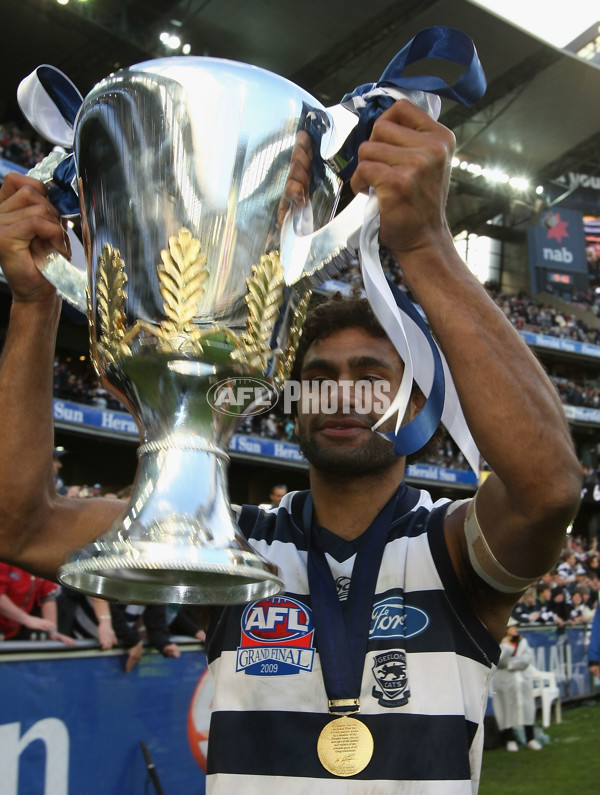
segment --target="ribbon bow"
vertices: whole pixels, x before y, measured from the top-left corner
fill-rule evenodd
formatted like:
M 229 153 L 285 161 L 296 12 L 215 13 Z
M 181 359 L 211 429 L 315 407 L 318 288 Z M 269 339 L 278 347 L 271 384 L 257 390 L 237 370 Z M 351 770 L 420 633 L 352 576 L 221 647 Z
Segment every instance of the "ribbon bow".
M 59 70 L 52 66 L 44 64 L 38 67 L 29 75 L 21 81 L 17 90 L 17 101 L 24 116 L 34 129 L 48 141 L 63 149 L 62 153 L 52 152 L 52 160 L 53 170 L 48 173 L 49 167 L 42 162 L 40 170 L 35 169 L 29 173 L 47 183 L 49 199 L 62 215 L 68 216 L 79 214 L 79 202 L 77 194 L 76 171 L 73 154 L 63 151 L 72 149 L 75 121 L 79 109 L 83 101 L 83 97 L 69 78 Z
M 436 26 L 422 30 L 401 49 L 388 65 L 377 83 L 362 84 L 343 97 L 340 104 L 358 115 L 358 124 L 339 152 L 341 160 L 348 162 L 338 175 L 344 180 L 349 179 L 356 168 L 358 147 L 369 138 L 374 121 L 401 96 L 405 96 L 402 91 L 426 93 L 448 98 L 469 105 L 482 98 L 487 86 L 485 76 L 474 45 L 470 37 L 461 31 L 446 26 Z M 438 76 L 426 75 L 414 77 L 403 76 L 404 69 L 414 62 L 433 58 L 454 63 L 467 67 L 460 78 L 451 86 Z M 437 111 L 433 114 L 437 118 L 440 106 L 438 100 Z

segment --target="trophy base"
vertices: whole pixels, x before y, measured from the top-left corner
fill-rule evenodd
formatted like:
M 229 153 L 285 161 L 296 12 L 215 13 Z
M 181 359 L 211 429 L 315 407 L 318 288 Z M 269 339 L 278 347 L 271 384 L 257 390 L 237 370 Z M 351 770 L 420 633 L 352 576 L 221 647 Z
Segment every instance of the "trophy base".
M 172 558 L 173 550 L 158 549 L 156 544 L 150 545 L 148 550 L 136 549 L 134 556 L 129 545 L 113 544 L 111 552 L 101 551 L 91 544 L 91 550 L 81 549 L 77 558 L 69 561 L 60 568 L 58 578 L 62 585 L 89 595 L 130 604 L 188 604 L 221 605 L 242 603 L 275 595 L 283 589 L 283 581 L 279 578 L 277 567 L 251 553 L 242 550 L 202 549 L 202 559 L 194 561 Z

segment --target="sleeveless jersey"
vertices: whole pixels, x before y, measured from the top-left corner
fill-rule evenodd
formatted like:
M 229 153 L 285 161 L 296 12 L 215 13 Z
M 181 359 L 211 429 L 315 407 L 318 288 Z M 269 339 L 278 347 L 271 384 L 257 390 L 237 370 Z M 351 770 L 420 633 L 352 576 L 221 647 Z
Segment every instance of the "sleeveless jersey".
M 307 491 L 287 494 L 276 512 L 244 506 L 238 522 L 255 550 L 280 567 L 286 592 L 245 605 L 223 607 L 213 620 L 208 634 L 207 653 L 215 689 L 208 747 L 207 782 L 210 795 L 230 793 L 303 795 L 307 792 L 359 795 L 471 795 L 477 791 L 483 742 L 483 724 L 489 678 L 496 664 L 500 648 L 468 605 L 453 569 L 442 532 L 447 501 L 432 502 L 429 493 L 401 485 L 378 576 L 370 621 L 368 647 L 363 672 L 359 719 L 367 725 L 375 741 L 372 759 L 363 771 L 346 779 L 334 776 L 321 765 L 316 750 L 320 730 L 331 720 L 316 643 L 307 574 L 307 536 L 301 523 Z M 312 528 L 314 540 L 325 553 L 341 600 L 346 598 L 360 537 L 350 542 L 322 528 Z

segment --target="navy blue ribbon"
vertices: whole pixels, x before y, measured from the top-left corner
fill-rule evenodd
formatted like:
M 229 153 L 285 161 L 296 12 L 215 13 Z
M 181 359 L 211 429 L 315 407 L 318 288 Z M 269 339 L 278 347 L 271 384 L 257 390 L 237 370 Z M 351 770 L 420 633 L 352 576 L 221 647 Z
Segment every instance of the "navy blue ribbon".
M 378 82 L 361 85 L 343 97 L 341 103 L 360 116 L 358 124 L 338 154 L 347 164 L 338 174 L 344 180 L 349 179 L 356 168 L 359 145 L 369 138 L 374 120 L 396 101 L 393 97 L 383 94 L 367 98 L 365 107 L 356 107 L 352 98 L 365 95 L 377 88 L 392 88 L 429 92 L 468 105 L 472 104 L 482 97 L 487 87 L 486 79 L 473 42 L 464 32 L 446 26 L 435 26 L 422 30 L 402 48 L 385 69 Z M 449 86 L 443 79 L 432 75 L 409 77 L 403 76 L 404 69 L 414 62 L 431 58 L 439 59 L 465 66 L 465 71 L 455 83 Z
M 77 114 L 82 103 L 82 98 L 78 91 L 62 73 L 55 69 L 40 65 L 36 71 L 39 81 L 56 106 L 61 115 L 73 129 Z M 76 179 L 76 169 L 74 157 L 72 153 L 54 169 L 52 181 L 47 185 L 49 199 L 55 208 L 64 216 L 71 216 L 78 215 L 80 211 L 79 198 L 73 186 Z
M 416 452 L 427 444 L 437 429 L 441 420 L 445 401 L 445 379 L 442 361 L 439 350 L 427 325 L 412 303 L 398 287 L 388 280 L 390 289 L 399 308 L 417 325 L 424 335 L 431 349 L 433 357 L 433 381 L 431 390 L 423 406 L 417 415 L 405 425 L 399 428 L 397 432 L 381 433 L 393 443 L 395 455 L 406 456 Z
M 340 602 L 335 582 L 323 551 L 315 546 L 312 516 L 313 505 L 312 494 L 308 493 L 303 509 L 303 528 L 308 537 L 307 569 L 316 637 L 326 693 L 329 700 L 350 699 L 359 699 L 377 579 L 385 546 L 397 501 L 405 496 L 407 488 L 403 481 L 399 489 L 379 513 L 361 539 L 354 563 L 349 592 L 345 605 Z M 332 713 L 357 712 L 355 705 L 329 707 Z
M 36 71 L 39 81 L 56 106 L 67 123 L 73 128 L 76 116 L 82 103 L 82 98 L 77 90 L 68 79 L 63 79 L 63 75 L 55 69 L 47 66 L 40 66 Z
M 73 154 L 72 153 L 56 167 L 53 173 L 52 181 L 47 184 L 48 197 L 53 206 L 64 216 L 71 216 L 78 215 L 80 211 L 79 200 L 78 196 L 73 187 L 73 183 L 76 178 L 76 168 Z

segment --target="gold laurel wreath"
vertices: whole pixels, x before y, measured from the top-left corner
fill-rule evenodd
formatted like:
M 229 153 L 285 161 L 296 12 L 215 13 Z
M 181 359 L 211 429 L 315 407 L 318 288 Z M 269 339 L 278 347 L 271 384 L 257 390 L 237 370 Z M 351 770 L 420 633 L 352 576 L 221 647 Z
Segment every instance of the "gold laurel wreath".
M 120 251 L 107 243 L 103 247 L 98 264 L 98 270 L 96 282 L 96 297 L 99 331 L 99 344 L 103 349 L 108 360 L 114 362 L 117 357 L 124 355 L 129 355 L 131 351 L 127 343 L 126 315 L 123 309 L 127 294 L 125 288 L 127 281 L 127 276 L 124 270 L 125 264 L 120 255 Z M 88 307 L 90 302 L 90 297 L 88 293 Z
M 273 252 L 262 256 L 258 264 L 252 266 L 251 275 L 245 280 L 248 290 L 245 299 L 248 310 L 245 335 L 230 334 L 230 338 L 236 347 L 231 353 L 232 360 L 246 365 L 251 368 L 264 372 L 267 368 L 269 358 L 275 353 L 271 350 L 270 343 L 274 328 L 283 300 L 283 270 L 278 252 Z
M 163 309 L 167 319 L 157 326 L 141 322 L 141 326 L 161 340 L 158 350 L 173 351 L 195 354 L 202 353 L 201 339 L 203 332 L 195 326 L 193 321 L 197 313 L 200 300 L 205 290 L 205 282 L 209 274 L 206 264 L 207 256 L 200 255 L 201 243 L 185 228 L 181 228 L 176 236 L 169 237 L 169 250 L 161 250 L 162 263 L 157 266 L 160 293 L 164 301 Z
M 312 294 L 312 290 L 307 290 L 300 300 L 296 309 L 294 319 L 288 337 L 288 342 L 285 352 L 278 358 L 275 381 L 278 388 L 282 389 L 286 380 L 289 379 L 294 364 L 296 353 L 305 322 Z
M 224 326 L 214 326 L 209 329 L 199 329 L 194 322 L 209 273 L 206 256 L 200 254 L 201 243 L 183 226 L 175 236 L 169 238 L 169 249 L 161 251 L 161 263 L 156 267 L 165 318 L 159 325 L 139 319 L 128 330 L 124 306 L 127 298 L 125 264 L 118 249 L 106 243 L 99 258 L 96 285 L 96 302 L 98 318 L 98 341 L 94 347 L 110 362 L 132 354 L 130 343 L 142 331 L 159 339 L 158 350 L 196 356 L 203 353 L 203 339 L 210 344 L 210 339 L 219 337 L 232 347 L 229 356 L 231 360 L 254 371 L 265 373 L 272 358 L 276 361 L 275 381 L 280 387 L 289 376 L 312 292 L 307 291 L 300 300 L 290 332 L 285 352 L 270 349 L 271 340 L 283 301 L 284 279 L 279 253 L 275 252 L 262 256 L 258 264 L 252 266 L 250 277 L 246 278 L 247 292 L 245 298 L 247 312 L 245 333 L 239 334 Z M 91 331 L 93 327 L 93 314 L 88 295 L 88 310 Z

